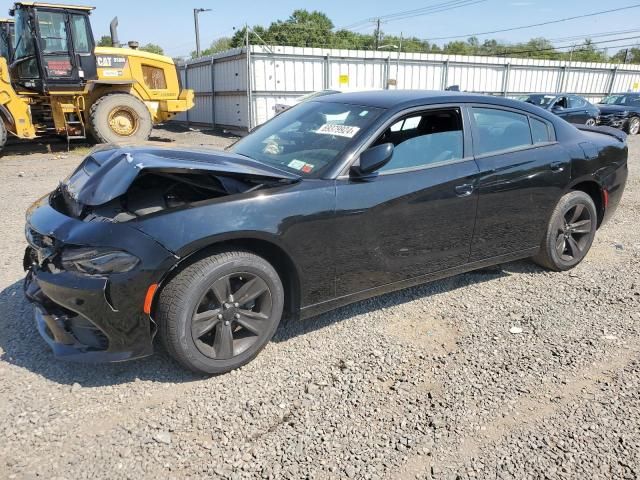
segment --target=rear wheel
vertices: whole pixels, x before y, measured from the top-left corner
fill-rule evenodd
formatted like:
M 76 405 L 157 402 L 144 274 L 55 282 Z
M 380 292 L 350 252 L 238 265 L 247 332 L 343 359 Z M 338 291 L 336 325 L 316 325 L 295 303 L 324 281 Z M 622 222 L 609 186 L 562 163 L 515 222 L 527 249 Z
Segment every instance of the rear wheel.
M 585 124 L 585 125 L 591 127 L 596 126 L 597 122 L 596 123 L 596 119 L 592 118 L 588 118 Z
M 124 93 L 107 94 L 95 101 L 91 107 L 89 116 L 91 133 L 99 143 L 115 143 L 144 141 L 149 138 L 153 124 L 150 112 L 142 101 L 132 95 Z
M 581 262 L 588 252 L 594 239 L 597 226 L 597 215 L 594 203 L 590 196 L 581 191 L 572 191 L 563 196 L 558 203 L 551 217 L 539 254 L 533 260 L 542 266 L 555 271 L 562 271 L 571 269 Z
M 271 339 L 276 330 L 282 316 L 284 301 L 284 290 L 278 274 L 266 260 L 250 252 L 235 251 L 217 254 L 198 261 L 187 267 L 172 279 L 161 292 L 156 312 L 161 338 L 168 352 L 182 365 L 194 371 L 211 374 L 228 372 L 251 361 Z
M 629 121 L 627 127 L 627 133 L 631 135 L 635 135 L 639 133 L 640 131 L 640 117 L 632 117 Z

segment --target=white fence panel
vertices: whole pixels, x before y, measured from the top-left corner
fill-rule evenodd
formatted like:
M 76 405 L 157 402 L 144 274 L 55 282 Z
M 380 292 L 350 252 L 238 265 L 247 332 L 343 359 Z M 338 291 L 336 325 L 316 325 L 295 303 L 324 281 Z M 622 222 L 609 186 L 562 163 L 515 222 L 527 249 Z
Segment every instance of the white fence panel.
M 510 96 L 533 92 L 553 93 L 561 91 L 581 94 L 595 103 L 610 92 L 640 91 L 640 67 L 633 65 L 620 65 L 513 58 L 401 53 L 385 51 L 364 51 L 274 46 L 252 46 L 250 52 L 250 68 L 248 68 L 245 48 L 237 49 L 189 62 L 181 68 L 182 86 L 196 91 L 196 105 L 191 111 L 175 116 L 176 120 L 190 122 L 250 129 L 273 117 L 275 103 L 289 103 L 302 94 L 328 88 L 344 91 L 378 89 L 420 89 L 435 90 L 458 84 L 463 91 L 489 93 Z

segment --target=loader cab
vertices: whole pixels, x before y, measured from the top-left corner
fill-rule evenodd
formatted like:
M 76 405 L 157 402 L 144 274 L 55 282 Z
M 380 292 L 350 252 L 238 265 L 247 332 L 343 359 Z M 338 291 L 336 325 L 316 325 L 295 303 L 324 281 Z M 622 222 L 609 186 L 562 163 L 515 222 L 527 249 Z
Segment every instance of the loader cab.
M 0 18 L 0 56 L 4 57 L 9 63 L 12 56 L 13 50 L 14 26 L 14 20 L 12 19 Z
M 10 68 L 12 81 L 20 88 L 44 94 L 53 91 L 65 91 L 82 90 L 88 80 L 97 79 L 96 57 L 94 53 L 95 43 L 89 20 L 89 15 L 93 7 L 72 6 L 30 2 L 17 2 L 11 12 L 15 17 L 15 29 L 14 52 Z

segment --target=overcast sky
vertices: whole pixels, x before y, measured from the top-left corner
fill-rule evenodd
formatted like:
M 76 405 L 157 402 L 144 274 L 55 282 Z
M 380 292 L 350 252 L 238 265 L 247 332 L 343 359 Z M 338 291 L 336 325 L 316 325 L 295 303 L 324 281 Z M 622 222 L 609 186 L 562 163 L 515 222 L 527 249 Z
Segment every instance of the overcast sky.
M 178 1 L 158 0 L 97 0 L 93 4 L 96 8 L 92 15 L 92 25 L 97 38 L 108 33 L 108 25 L 112 17 L 119 16 L 120 41 L 136 40 L 143 44 L 151 42 L 161 45 L 167 54 L 173 56 L 188 55 L 195 47 L 193 24 L 193 7 L 213 9 L 200 15 L 201 43 L 203 49 L 217 37 L 233 35 L 233 27 L 241 26 L 245 23 L 267 25 L 272 21 L 286 18 L 295 8 L 317 9 L 327 14 L 339 28 L 368 18 L 427 6 L 443 2 L 443 0 L 396 0 L 392 2 L 365 0 L 316 1 L 284 0 L 254 1 L 246 0 L 182 0 Z M 599 0 L 487 0 L 479 4 L 430 15 L 418 16 L 383 24 L 382 29 L 386 32 L 429 38 L 508 28 L 637 4 L 632 0 L 603 2 Z M 561 23 L 489 36 L 512 42 L 526 40 L 535 36 L 558 38 L 576 35 L 634 29 L 638 32 L 597 39 L 602 40 L 619 37 L 640 36 L 640 8 Z M 640 38 L 609 43 L 610 45 L 640 42 Z M 372 24 L 356 31 L 370 32 L 374 29 Z

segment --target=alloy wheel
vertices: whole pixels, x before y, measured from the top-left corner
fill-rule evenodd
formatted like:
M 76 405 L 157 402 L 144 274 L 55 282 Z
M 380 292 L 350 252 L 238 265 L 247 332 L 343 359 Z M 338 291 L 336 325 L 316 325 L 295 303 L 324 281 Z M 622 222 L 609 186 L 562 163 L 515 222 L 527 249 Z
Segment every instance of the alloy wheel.
M 629 134 L 635 135 L 639 133 L 640 129 L 640 118 L 634 117 L 631 121 L 629 125 Z
M 589 245 L 589 240 L 593 225 L 593 220 L 590 211 L 584 204 L 579 203 L 570 207 L 564 214 L 556 226 L 556 240 L 555 245 L 556 251 L 560 259 L 566 262 L 571 262 L 584 256 Z
M 595 126 L 596 124 L 596 120 L 592 118 L 590 118 L 586 121 L 585 125 L 588 126 Z
M 272 316 L 273 305 L 271 292 L 266 282 L 257 275 L 245 272 L 240 272 L 225 276 L 215 281 L 199 301 L 191 320 L 191 330 L 193 341 L 200 352 L 207 357 L 217 360 L 227 360 L 241 354 L 270 332 L 273 323 L 278 320 Z

